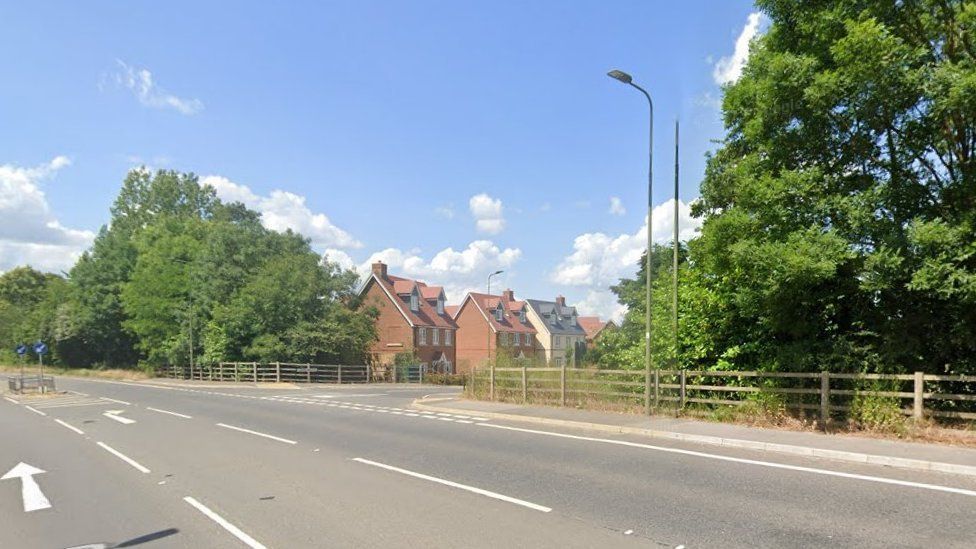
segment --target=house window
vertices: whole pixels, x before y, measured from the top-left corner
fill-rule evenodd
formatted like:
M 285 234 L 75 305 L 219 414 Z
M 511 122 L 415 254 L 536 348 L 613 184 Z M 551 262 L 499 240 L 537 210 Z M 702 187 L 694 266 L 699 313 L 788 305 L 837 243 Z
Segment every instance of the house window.
M 444 306 L 444 300 L 442 296 L 438 298 L 437 303 L 437 310 L 438 314 L 443 315 L 445 311 Z
M 439 336 L 440 330 L 435 328 L 432 331 L 432 344 L 436 346 L 437 345 L 439 345 Z
M 410 309 L 415 312 L 419 310 L 419 299 L 415 290 L 410 297 Z
M 426 338 L 427 334 L 426 332 L 426 328 L 422 327 L 418 329 L 418 335 L 419 345 L 426 345 Z
M 444 342 L 445 346 L 451 346 L 452 344 L 452 336 L 453 332 L 450 330 L 445 330 L 444 337 Z
M 563 364 L 563 359 L 561 358 L 557 358 L 556 357 L 555 362 L 556 367 L 561 367 Z
M 527 346 L 531 346 L 532 344 L 532 338 L 531 334 L 525 334 L 524 337 L 524 345 Z
M 520 335 L 519 333 L 515 333 L 514 336 L 514 344 L 515 346 L 519 346 L 520 344 Z
M 554 348 L 559 348 L 560 346 L 560 336 L 554 336 L 554 342 L 553 344 Z
M 503 310 L 501 306 L 500 305 L 496 308 L 495 313 L 495 315 L 496 321 L 501 322 L 503 319 Z

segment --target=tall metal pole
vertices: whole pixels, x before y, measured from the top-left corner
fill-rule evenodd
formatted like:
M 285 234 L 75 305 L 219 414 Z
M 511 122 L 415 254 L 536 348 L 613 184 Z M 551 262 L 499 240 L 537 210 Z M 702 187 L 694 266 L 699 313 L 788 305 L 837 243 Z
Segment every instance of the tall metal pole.
M 648 148 L 649 154 L 648 179 L 647 220 L 646 249 L 646 294 L 645 305 L 646 309 L 645 354 L 645 412 L 649 415 L 651 411 L 652 360 L 651 353 L 652 319 L 651 304 L 652 284 L 651 259 L 652 249 L 653 203 L 652 199 L 653 183 L 653 102 L 649 92 L 633 82 L 631 76 L 618 70 L 613 70 L 608 73 L 610 77 L 636 88 L 646 97 L 649 108 L 649 135 Z
M 491 360 L 491 351 L 492 327 L 490 317 L 491 312 L 485 311 L 489 314 L 488 322 L 487 357 L 490 370 L 490 400 L 494 400 L 494 385 L 495 373 L 494 371 L 495 367 Z M 499 270 L 488 275 L 487 282 L 487 293 L 490 298 L 491 295 L 491 278 L 496 275 L 500 274 L 504 271 Z
M 673 301 L 672 305 L 673 311 L 672 325 L 673 333 L 674 357 L 674 363 L 675 369 L 678 369 L 679 359 L 679 339 L 678 335 L 679 323 L 678 303 L 679 303 L 678 291 L 679 283 L 678 279 L 679 259 L 679 254 L 678 250 L 679 242 L 679 209 L 678 204 L 679 182 L 679 123 L 677 119 L 675 121 L 675 153 L 674 176 L 674 209 L 673 232 Z

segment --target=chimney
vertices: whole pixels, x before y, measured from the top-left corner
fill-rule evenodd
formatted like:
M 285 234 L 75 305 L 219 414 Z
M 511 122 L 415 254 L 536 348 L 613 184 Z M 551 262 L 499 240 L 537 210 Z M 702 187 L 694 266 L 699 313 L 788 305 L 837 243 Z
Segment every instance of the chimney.
M 555 300 L 557 304 L 561 307 L 565 307 L 566 305 L 565 301 L 565 297 L 561 295 L 558 295 Z
M 381 262 L 376 262 L 372 264 L 372 273 L 376 275 L 383 280 L 387 279 L 387 265 Z
M 503 297 L 505 301 L 510 301 L 508 302 L 514 301 L 514 294 L 513 290 L 509 289 L 506 289 L 502 294 Z

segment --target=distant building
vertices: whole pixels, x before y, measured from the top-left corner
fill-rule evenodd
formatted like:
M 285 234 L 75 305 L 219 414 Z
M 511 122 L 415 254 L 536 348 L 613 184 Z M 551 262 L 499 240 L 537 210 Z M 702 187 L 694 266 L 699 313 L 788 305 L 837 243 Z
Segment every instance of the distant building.
M 516 358 L 532 358 L 536 351 L 535 329 L 528 319 L 528 307 L 526 302 L 515 300 L 513 290 L 507 290 L 500 295 L 491 295 L 479 293 L 469 293 L 453 315 L 458 331 L 457 351 L 458 373 L 487 365 L 489 356 L 496 358 L 499 352 L 505 352 Z
M 586 343 L 588 348 L 592 348 L 595 341 L 600 335 L 606 331 L 611 331 L 617 329 L 617 325 L 612 320 L 604 321 L 596 316 L 580 316 L 577 321 L 584 330 L 586 334 Z
M 446 297 L 442 288 L 438 286 L 429 286 L 422 282 L 388 274 L 386 264 L 374 263 L 370 274 L 360 291 L 364 307 L 375 307 L 379 314 L 376 322 L 377 340 L 370 349 L 370 359 L 375 364 L 392 364 L 398 353 L 415 353 L 418 361 L 442 372 L 453 372 L 455 367 L 457 326 L 447 310 Z
M 558 296 L 555 301 L 527 300 L 528 308 L 528 318 L 537 331 L 538 356 L 551 365 L 558 367 L 564 365 L 571 366 L 575 365 L 575 358 L 580 356 L 585 352 L 586 344 L 586 333 L 579 323 L 576 307 L 567 306 L 563 296 Z M 567 352 L 572 349 L 571 358 L 567 361 Z

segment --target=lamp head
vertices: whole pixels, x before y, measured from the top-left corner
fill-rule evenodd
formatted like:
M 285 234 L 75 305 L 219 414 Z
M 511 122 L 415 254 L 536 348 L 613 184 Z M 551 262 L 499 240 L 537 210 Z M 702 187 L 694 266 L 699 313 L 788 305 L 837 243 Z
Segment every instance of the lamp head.
M 632 77 L 628 74 L 622 71 L 614 69 L 608 72 L 608 76 L 626 84 L 632 84 Z

